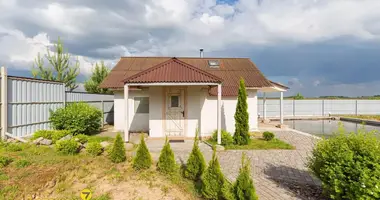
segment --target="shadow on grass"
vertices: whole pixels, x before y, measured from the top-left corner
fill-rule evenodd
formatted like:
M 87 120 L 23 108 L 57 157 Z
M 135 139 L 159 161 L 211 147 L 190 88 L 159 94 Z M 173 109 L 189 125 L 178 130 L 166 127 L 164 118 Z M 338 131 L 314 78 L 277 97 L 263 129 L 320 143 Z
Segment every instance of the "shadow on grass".
M 296 169 L 291 167 L 281 165 L 281 166 L 270 165 L 264 172 L 268 177 L 271 180 L 278 184 L 279 187 L 283 188 L 291 193 L 298 198 L 304 200 L 330 200 L 322 192 L 320 181 L 317 179 L 312 177 L 308 171 Z

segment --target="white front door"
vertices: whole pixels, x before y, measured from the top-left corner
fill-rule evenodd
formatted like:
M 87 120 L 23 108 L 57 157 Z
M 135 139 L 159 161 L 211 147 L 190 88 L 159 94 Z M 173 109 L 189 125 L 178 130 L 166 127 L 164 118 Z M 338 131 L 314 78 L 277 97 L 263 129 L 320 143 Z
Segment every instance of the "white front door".
M 184 136 L 185 107 L 184 94 L 184 88 L 179 88 L 169 87 L 167 88 L 166 97 L 166 110 L 165 135 L 170 136 Z

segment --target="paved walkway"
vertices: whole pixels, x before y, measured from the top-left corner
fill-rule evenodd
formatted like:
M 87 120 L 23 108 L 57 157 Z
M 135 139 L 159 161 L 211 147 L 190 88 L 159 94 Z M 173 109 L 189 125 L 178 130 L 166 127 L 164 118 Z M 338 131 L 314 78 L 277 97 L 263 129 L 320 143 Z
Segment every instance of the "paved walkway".
M 281 200 L 294 199 L 321 199 L 318 197 L 313 197 L 314 193 L 319 197 L 320 189 L 320 182 L 312 177 L 306 170 L 305 164 L 310 153 L 317 139 L 291 131 L 275 131 L 276 137 L 295 146 L 297 150 L 244 150 L 251 161 L 251 166 L 252 174 L 255 184 L 256 190 L 260 200 L 272 200 L 277 199 Z M 225 175 L 229 180 L 234 181 L 238 174 L 241 163 L 241 155 L 243 151 L 239 150 L 227 150 L 229 151 L 218 152 L 218 157 L 223 171 Z M 178 162 L 186 162 L 192 147 L 192 141 L 185 141 L 185 143 L 172 143 L 171 145 L 175 153 Z M 148 146 L 152 154 L 153 158 L 157 159 L 164 141 L 148 140 Z M 211 158 L 212 152 L 210 147 L 205 144 L 201 143 L 200 147 L 208 162 Z

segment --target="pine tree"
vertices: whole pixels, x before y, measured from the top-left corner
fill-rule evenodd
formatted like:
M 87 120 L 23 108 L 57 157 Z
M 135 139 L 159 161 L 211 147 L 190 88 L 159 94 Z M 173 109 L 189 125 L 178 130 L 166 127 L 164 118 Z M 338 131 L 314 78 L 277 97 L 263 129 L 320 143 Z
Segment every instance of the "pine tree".
M 235 121 L 235 132 L 233 137 L 234 139 L 235 144 L 240 145 L 247 145 L 249 142 L 250 137 L 249 136 L 249 115 L 247 110 L 248 108 L 247 100 L 247 96 L 245 86 L 244 79 L 240 79 L 240 85 L 238 95 L 238 100 L 236 108 L 235 117 L 234 115 Z
M 46 60 L 49 62 L 50 66 L 44 66 L 44 59 L 38 54 L 32 69 L 32 76 L 35 78 L 40 78 L 46 80 L 60 81 L 64 83 L 67 88 L 71 91 L 77 88 L 78 86 L 76 83 L 76 78 L 79 74 L 79 62 L 76 58 L 75 64 L 71 66 L 71 59 L 70 61 L 71 56 L 69 53 L 65 53 L 63 43 L 58 37 L 58 41 L 54 45 L 55 52 L 52 54 L 48 48 L 47 51 Z
M 151 167 L 152 163 L 152 159 L 149 151 L 147 147 L 145 141 L 144 136 L 145 135 L 141 134 L 141 140 L 135 156 L 133 160 L 133 168 L 137 170 L 145 169 L 149 169 Z
M 242 162 L 238 177 L 237 178 L 234 187 L 234 193 L 236 197 L 236 199 L 241 200 L 257 200 L 258 198 L 256 194 L 255 189 L 253 182 L 253 181 L 250 176 L 250 163 L 249 159 L 246 158 L 246 154 L 244 153 L 243 152 L 242 158 Z
M 104 63 L 104 61 L 101 61 L 98 66 L 98 63 L 96 63 L 91 76 L 84 84 L 85 90 L 90 93 L 108 94 L 112 94 L 112 93 L 109 89 L 105 88 L 100 88 L 99 86 L 108 75 L 110 71 L 109 68 L 106 67 Z
M 222 189 L 226 187 L 226 180 L 220 168 L 220 165 L 218 160 L 216 156 L 216 151 L 214 146 L 213 151 L 212 159 L 210 160 L 208 168 L 205 171 L 201 177 L 201 193 L 204 198 L 209 199 L 223 199 L 223 193 Z
M 185 177 L 192 180 L 199 180 L 206 167 L 206 163 L 203 155 L 199 148 L 198 132 L 198 128 L 196 131 L 196 135 L 194 139 L 194 141 L 193 148 L 189 157 L 187 161 L 186 166 L 184 170 L 184 177 Z
M 118 133 L 115 140 L 109 155 L 110 160 L 115 163 L 117 163 L 124 162 L 126 159 L 126 152 L 123 140 L 120 134 L 121 133 Z
M 173 173 L 176 171 L 177 167 L 175 159 L 174 153 L 171 148 L 167 136 L 166 138 L 165 145 L 161 151 L 158 163 L 157 164 L 157 170 L 164 173 L 169 174 Z

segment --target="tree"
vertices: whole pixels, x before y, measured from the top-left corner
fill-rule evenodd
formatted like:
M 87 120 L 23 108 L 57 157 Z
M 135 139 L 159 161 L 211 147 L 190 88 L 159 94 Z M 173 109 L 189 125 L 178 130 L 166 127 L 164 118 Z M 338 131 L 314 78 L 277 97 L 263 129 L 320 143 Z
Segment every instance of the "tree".
M 301 100 L 305 98 L 304 97 L 301 93 L 297 93 L 294 97 L 293 95 L 293 99 L 297 100 Z
M 76 58 L 75 64 L 71 66 L 71 62 L 70 60 L 71 56 L 69 53 L 65 53 L 63 43 L 58 37 L 58 41 L 54 44 L 54 54 L 47 48 L 47 55 L 45 55 L 46 60 L 51 64 L 47 66 L 44 65 L 44 59 L 39 52 L 32 69 L 32 75 L 34 78 L 38 78 L 46 80 L 59 81 L 63 82 L 67 88 L 71 91 L 77 88 L 76 79 L 79 73 L 79 62 Z
M 193 148 L 189 157 L 187 161 L 186 166 L 184 170 L 184 177 L 185 177 L 192 180 L 199 180 L 206 167 L 206 163 L 203 155 L 199 148 L 198 139 L 198 128 L 196 131 L 196 135 L 194 139 L 194 141 Z
M 163 173 L 170 174 L 174 173 L 177 169 L 177 165 L 175 159 L 174 153 L 171 148 L 167 136 L 166 138 L 165 144 L 164 146 L 160 153 L 159 160 L 157 164 L 157 170 Z
M 152 159 L 149 151 L 147 147 L 145 141 L 144 136 L 142 133 L 139 146 L 137 150 L 135 158 L 133 160 L 133 168 L 137 170 L 145 169 L 149 169 L 152 163 Z
M 242 162 L 241 167 L 239 171 L 239 174 L 234 185 L 234 192 L 236 199 L 241 200 L 257 200 L 258 198 L 256 194 L 256 193 L 252 178 L 250 176 L 250 163 L 249 159 L 246 158 L 246 154 L 244 153 L 243 152 L 242 158 Z
M 112 93 L 112 92 L 105 88 L 100 88 L 99 86 L 108 75 L 110 71 L 109 68 L 106 67 L 103 60 L 98 64 L 97 62 L 95 65 L 94 69 L 93 69 L 91 77 L 85 82 L 84 86 L 86 91 L 90 93 L 110 94 Z
M 240 79 L 240 83 L 238 95 L 238 100 L 234 117 L 235 119 L 235 132 L 233 137 L 234 139 L 235 144 L 240 145 L 245 145 L 249 143 L 250 136 L 249 135 L 249 123 L 248 125 L 249 119 L 249 114 L 247 110 L 248 109 L 247 98 L 244 79 Z

